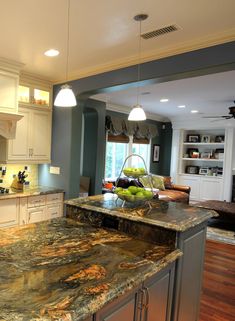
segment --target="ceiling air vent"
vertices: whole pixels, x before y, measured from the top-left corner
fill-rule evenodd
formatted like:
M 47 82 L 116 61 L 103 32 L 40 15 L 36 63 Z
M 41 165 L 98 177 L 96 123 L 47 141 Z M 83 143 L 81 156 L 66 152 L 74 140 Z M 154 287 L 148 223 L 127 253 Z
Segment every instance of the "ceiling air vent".
M 142 34 L 141 35 L 142 38 L 145 39 L 150 39 L 152 38 L 161 36 L 178 30 L 180 29 L 179 26 L 175 25 L 171 25 L 158 29 Z

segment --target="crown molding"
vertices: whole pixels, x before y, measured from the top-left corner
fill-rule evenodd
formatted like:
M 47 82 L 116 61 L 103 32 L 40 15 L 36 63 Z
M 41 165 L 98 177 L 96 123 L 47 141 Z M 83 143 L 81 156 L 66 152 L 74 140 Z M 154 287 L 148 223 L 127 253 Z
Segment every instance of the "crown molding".
M 9 72 L 11 72 L 19 74 L 20 70 L 24 67 L 24 64 L 19 62 L 2 57 L 0 57 L 0 69 Z
M 162 49 L 158 49 L 142 53 L 141 61 L 139 61 L 138 55 L 131 56 L 123 59 L 116 60 L 111 63 L 107 63 L 98 65 L 93 67 L 85 68 L 69 73 L 69 81 L 75 80 L 95 75 L 102 73 L 127 67 L 138 64 L 139 62 L 143 63 L 180 54 L 205 48 L 229 42 L 235 41 L 235 28 L 228 31 L 219 33 L 219 34 L 207 36 L 184 42 L 180 42 L 175 46 L 169 46 Z M 55 84 L 64 83 L 65 79 L 58 79 L 52 82 Z
M 47 88 L 52 88 L 52 82 L 46 78 L 44 78 L 36 74 L 31 73 L 23 71 L 20 74 L 20 84 L 24 84 L 39 85 L 42 87 Z
M 131 108 L 129 107 L 114 104 L 106 103 L 106 110 L 108 110 L 125 114 L 129 114 L 131 110 Z M 146 115 L 147 119 L 162 122 L 169 122 L 171 121 L 167 118 L 160 115 L 155 114 L 146 112 Z

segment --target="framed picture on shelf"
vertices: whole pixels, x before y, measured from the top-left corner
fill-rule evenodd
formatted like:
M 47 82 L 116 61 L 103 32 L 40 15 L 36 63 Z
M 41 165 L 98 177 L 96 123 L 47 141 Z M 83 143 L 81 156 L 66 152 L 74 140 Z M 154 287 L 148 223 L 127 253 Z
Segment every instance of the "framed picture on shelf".
M 187 142 L 195 143 L 200 142 L 200 135 L 189 135 L 191 134 L 187 135 Z
M 210 141 L 210 136 L 208 135 L 202 135 L 201 139 L 201 143 L 209 143 Z
M 202 175 L 207 175 L 209 171 L 209 168 L 207 167 L 201 167 L 199 170 L 199 174 Z
M 196 148 L 189 148 L 187 151 L 187 153 L 190 159 L 191 158 L 199 158 L 199 150 Z
M 153 145 L 152 158 L 152 162 L 159 162 L 160 156 L 160 145 L 156 144 Z
M 219 135 L 215 137 L 215 142 L 220 143 L 224 143 L 224 135 Z
M 199 172 L 199 167 L 197 166 L 188 165 L 187 167 L 186 165 L 185 172 L 185 173 L 190 174 L 198 174 Z
M 203 152 L 202 151 L 201 156 L 200 158 L 205 159 L 210 159 L 211 153 L 209 152 Z

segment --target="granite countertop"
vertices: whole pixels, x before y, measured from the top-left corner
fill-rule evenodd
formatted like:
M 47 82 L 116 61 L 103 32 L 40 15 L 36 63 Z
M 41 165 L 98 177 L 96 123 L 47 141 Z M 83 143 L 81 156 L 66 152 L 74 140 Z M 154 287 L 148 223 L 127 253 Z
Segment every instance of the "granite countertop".
M 214 216 L 218 216 L 217 212 L 210 210 L 191 206 L 182 203 L 161 201 L 155 199 L 151 201 L 152 210 L 145 203 L 136 207 L 135 205 L 128 203 L 123 207 L 121 207 L 122 201 L 117 199 L 117 195 L 109 193 L 105 194 L 87 197 L 85 198 L 77 198 L 65 201 L 65 204 L 92 211 L 106 214 L 138 222 L 140 222 L 169 229 L 176 231 L 182 232 L 203 222 Z
M 0 200 L 5 199 L 23 197 L 33 196 L 50 194 L 57 193 L 61 193 L 65 191 L 63 190 L 58 188 L 42 186 L 36 186 L 23 190 L 25 191 L 21 191 L 10 189 L 9 193 L 0 193 Z
M 158 245 L 138 240 L 117 231 L 98 228 L 69 219 L 61 218 L 53 220 L 19 227 L 0 230 L 0 321 L 78 321 L 84 319 L 98 310 L 104 305 L 128 290 L 140 285 L 145 279 L 163 268 L 181 256 L 181 252 L 166 245 Z

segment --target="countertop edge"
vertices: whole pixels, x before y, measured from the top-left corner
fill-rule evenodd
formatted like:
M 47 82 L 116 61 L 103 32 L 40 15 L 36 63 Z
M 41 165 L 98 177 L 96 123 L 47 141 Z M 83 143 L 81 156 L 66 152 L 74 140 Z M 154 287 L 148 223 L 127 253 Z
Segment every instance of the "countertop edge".
M 184 224 L 183 226 L 179 226 L 179 224 L 169 223 L 162 222 L 157 220 L 155 222 L 151 219 L 145 218 L 145 222 L 143 223 L 164 228 L 176 231 L 177 232 L 184 232 L 189 229 L 194 227 L 206 221 L 210 218 L 218 215 L 215 211 L 211 210 L 205 210 L 208 212 L 207 216 L 201 217 L 189 222 Z M 76 198 L 64 201 L 64 204 L 87 210 L 90 210 L 103 213 L 103 214 L 107 214 L 114 217 L 118 217 L 138 222 L 143 222 L 142 217 L 128 215 L 128 213 L 123 214 L 115 210 L 111 210 L 104 208 L 98 208 L 94 206 L 83 203 L 78 204 L 74 204 L 74 200 L 76 202 L 77 198 Z

